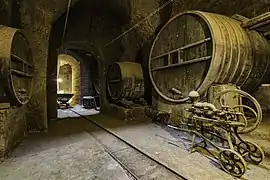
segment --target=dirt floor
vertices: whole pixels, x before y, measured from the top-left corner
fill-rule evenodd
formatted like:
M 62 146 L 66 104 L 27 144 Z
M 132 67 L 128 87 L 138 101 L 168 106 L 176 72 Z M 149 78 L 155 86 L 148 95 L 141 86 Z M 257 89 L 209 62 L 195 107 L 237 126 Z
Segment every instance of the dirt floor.
M 189 153 L 190 145 L 190 140 L 186 133 L 182 133 L 178 131 L 168 130 L 168 128 L 164 128 L 156 124 L 151 123 L 145 124 L 128 125 L 124 126 L 123 123 L 115 119 L 110 118 L 114 123 L 115 127 L 110 127 L 109 121 L 107 121 L 109 117 L 102 115 L 97 116 L 93 116 L 92 119 L 97 122 L 107 127 L 112 131 L 125 139 L 157 160 L 162 162 L 176 171 L 182 174 L 188 179 L 195 179 L 193 180 L 202 179 L 236 179 L 229 175 L 220 169 L 220 165 L 216 159 L 206 154 L 204 150 L 198 149 L 200 151 L 192 153 Z M 248 164 L 247 171 L 244 176 L 241 177 L 241 179 L 251 179 L 258 180 L 269 179 L 270 173 L 270 163 L 269 159 L 266 159 L 258 166 L 252 164 Z M 120 125 L 116 125 L 119 123 Z
M 102 148 L 99 143 L 80 127 L 81 123 L 67 119 L 65 123 L 61 123 L 61 126 L 57 125 L 48 133 L 33 134 L 17 148 L 9 159 L 0 164 L 0 179 L 3 180 L 61 180 L 98 179 L 103 180 L 105 179 L 112 180 L 116 179 L 123 180 L 130 179 L 123 169 L 119 165 L 116 161 L 109 156 Z
M 106 153 L 100 143 L 90 134 L 93 134 L 108 147 L 117 154 L 139 174 L 142 179 L 172 179 L 166 176 L 157 168 L 145 160 L 141 160 L 134 158 L 131 152 L 127 151 L 125 145 L 116 144 L 94 128 L 87 121 L 80 118 L 67 118 L 53 122 L 49 133 L 32 134 L 14 151 L 10 158 L 0 164 L 0 180 L 16 180 L 55 179 L 60 180 L 65 179 L 98 179 L 102 180 L 107 179 L 120 179 L 118 180 L 132 179 L 126 171 L 110 156 Z M 201 151 L 189 153 L 190 141 L 186 140 L 187 134 L 165 128 L 150 122 L 141 123 L 131 122 L 128 123 L 101 114 L 88 117 L 112 131 L 150 156 L 168 166 L 190 180 L 215 179 L 236 179 L 222 171 L 216 159 Z M 240 179 L 258 180 L 270 179 L 270 162 L 268 158 L 259 166 L 248 164 L 248 172 Z M 135 164 L 139 162 L 140 167 Z
M 76 106 L 72 107 L 73 110 L 81 114 L 82 115 L 89 116 L 99 114 L 99 111 L 98 111 L 94 109 L 86 109 L 84 108 L 80 105 L 74 105 Z M 57 111 L 58 119 L 70 118 L 75 117 L 79 117 L 81 116 L 73 112 L 68 109 L 58 109 Z

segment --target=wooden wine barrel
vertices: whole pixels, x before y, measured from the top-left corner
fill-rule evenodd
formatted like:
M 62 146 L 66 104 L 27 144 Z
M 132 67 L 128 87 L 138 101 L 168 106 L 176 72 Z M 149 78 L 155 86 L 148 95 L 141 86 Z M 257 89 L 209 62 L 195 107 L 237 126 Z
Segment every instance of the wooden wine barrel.
M 251 72 L 248 77 L 246 82 L 245 82 L 241 88 L 247 92 L 251 92 L 263 83 L 268 84 L 270 83 L 270 76 L 269 72 L 270 68 L 270 57 L 269 52 L 270 54 L 269 42 L 264 38 L 262 38 L 261 34 L 256 31 L 252 30 L 253 31 L 248 31 L 249 36 L 252 43 L 252 54 L 253 58 L 252 59 L 253 61 L 251 69 Z
M 108 93 L 112 100 L 120 100 L 124 98 L 130 100 L 141 98 L 144 96 L 144 84 L 143 71 L 141 66 L 139 63 L 127 62 L 117 62 L 110 65 L 107 72 L 107 83 Z
M 12 105 L 17 105 L 15 106 L 26 104 L 30 100 L 32 88 L 33 80 L 34 69 L 32 56 L 30 48 L 26 38 L 18 29 L 2 26 L 0 28 L 0 61 L 1 85 L 4 85 L 5 94 Z
M 245 90 L 251 91 L 258 86 L 266 74 L 269 67 L 270 47 L 266 40 L 260 34 L 255 31 L 245 29 L 241 27 L 241 22 L 226 16 L 206 12 L 196 11 L 189 11 L 175 16 L 163 27 L 155 39 L 150 52 L 149 61 L 149 74 L 154 88 L 161 97 L 168 101 L 177 103 L 186 101 L 188 98 L 188 93 L 193 90 L 197 90 L 201 94 L 205 92 L 213 83 L 222 84 L 231 83 L 241 87 Z

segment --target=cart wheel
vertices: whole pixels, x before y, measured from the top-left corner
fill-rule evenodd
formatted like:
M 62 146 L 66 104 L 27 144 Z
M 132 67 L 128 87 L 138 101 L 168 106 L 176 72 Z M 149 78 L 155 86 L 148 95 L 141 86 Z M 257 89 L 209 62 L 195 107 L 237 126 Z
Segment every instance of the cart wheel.
M 258 127 L 261 122 L 262 118 L 262 110 L 260 105 L 256 99 L 248 93 L 241 90 L 231 89 L 227 89 L 217 94 L 211 103 L 217 106 L 218 107 L 224 107 L 229 103 L 227 102 L 226 101 L 226 95 L 231 94 L 229 93 L 234 94 L 234 97 L 236 100 L 240 98 L 243 103 L 244 104 L 240 104 L 233 107 L 229 107 L 229 109 L 243 114 L 242 119 L 240 116 L 238 120 L 238 121 L 246 123 L 246 127 L 238 129 L 238 133 L 245 134 L 243 133 L 248 133 L 254 130 Z
M 252 142 L 245 141 L 243 142 L 239 142 L 241 143 L 237 144 L 237 151 L 243 156 L 245 160 L 249 162 L 257 165 L 261 163 L 264 159 L 264 153 L 260 146 Z
M 247 166 L 245 161 L 241 155 L 235 151 L 228 149 L 224 150 L 223 150 L 219 153 L 218 158 L 221 166 L 224 171 L 236 177 L 240 177 L 246 172 Z

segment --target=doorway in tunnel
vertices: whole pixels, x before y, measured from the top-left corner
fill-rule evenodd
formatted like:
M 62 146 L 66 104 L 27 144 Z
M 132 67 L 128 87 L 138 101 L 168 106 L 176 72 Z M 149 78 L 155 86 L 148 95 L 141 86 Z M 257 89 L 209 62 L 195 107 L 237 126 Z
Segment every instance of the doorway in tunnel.
M 71 49 L 73 50 L 66 50 L 58 55 L 57 78 L 57 101 L 58 107 L 57 114 L 57 118 L 77 117 L 78 115 L 72 111 L 74 111 L 84 115 L 94 115 L 99 113 L 100 107 L 100 82 L 99 77 L 98 64 L 97 60 L 93 54 L 82 50 Z
M 80 89 L 79 91 L 80 83 L 80 63 L 73 57 L 67 54 L 59 54 L 58 57 L 57 76 L 57 93 L 59 98 L 59 94 L 71 94 L 73 95 L 69 101 L 67 102 L 73 106 L 79 104 L 79 95 Z
M 60 93 L 64 94 L 65 93 L 73 93 L 73 89 L 72 86 L 73 82 L 72 79 L 73 73 L 72 68 L 70 64 L 61 64 L 59 67 L 58 71 L 57 86 L 57 92 Z
M 71 52 L 71 56 L 75 58 L 79 62 L 81 67 L 83 67 L 80 71 L 81 75 L 80 79 L 81 83 L 79 90 L 80 94 L 78 100 L 78 104 L 83 105 L 83 97 L 92 96 L 103 97 L 96 101 L 100 104 L 100 106 L 104 105 L 102 109 L 106 112 L 107 97 L 106 99 L 105 85 L 105 73 L 106 61 L 111 62 L 119 60 L 123 53 L 123 49 L 121 41 L 114 42 L 113 46 L 108 46 L 106 50 L 102 47 L 110 41 L 121 34 L 124 26 L 125 26 L 130 22 L 131 16 L 130 4 L 117 1 L 101 1 L 103 2 L 91 0 L 82 0 L 75 3 L 62 14 L 59 14 L 54 17 L 49 39 L 49 45 L 47 63 L 47 79 L 46 83 L 47 117 L 49 123 L 52 120 L 57 119 L 57 77 L 57 58 L 59 54 L 66 54 Z M 87 70 L 86 66 L 93 68 L 91 72 L 87 74 Z M 88 59 L 90 62 L 83 63 L 80 59 Z M 88 79 L 92 79 L 91 83 L 87 83 Z M 80 64 L 86 64 L 84 66 Z

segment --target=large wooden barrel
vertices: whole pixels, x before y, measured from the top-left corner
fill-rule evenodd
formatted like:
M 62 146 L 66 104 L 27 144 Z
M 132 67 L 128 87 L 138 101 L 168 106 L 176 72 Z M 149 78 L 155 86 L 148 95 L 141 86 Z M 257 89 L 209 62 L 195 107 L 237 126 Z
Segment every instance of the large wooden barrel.
M 143 71 L 141 66 L 139 63 L 127 62 L 117 62 L 110 65 L 107 72 L 107 85 L 108 93 L 111 99 L 114 100 L 120 100 L 124 98 L 130 100 L 138 99 L 143 97 L 144 95 L 144 84 Z
M 16 106 L 26 104 L 30 100 L 31 96 L 33 80 L 34 69 L 32 56 L 31 52 L 30 47 L 24 35 L 18 29 L 2 26 L 0 28 L 0 62 L 1 86 L 4 86 L 4 90 L 6 95 L 8 99 L 11 104 Z
M 241 27 L 241 22 L 226 16 L 206 12 L 196 11 L 188 11 L 177 15 L 168 22 L 161 30 L 154 41 L 150 54 L 149 61 L 149 74 L 154 88 L 161 97 L 170 102 L 185 102 L 188 98 L 188 93 L 192 90 L 197 90 L 200 94 L 205 93 L 212 83 L 221 84 L 231 83 L 241 87 L 244 90 L 251 91 L 258 86 L 268 72 L 269 68 L 270 47 L 266 39 L 257 32 L 248 30 Z

